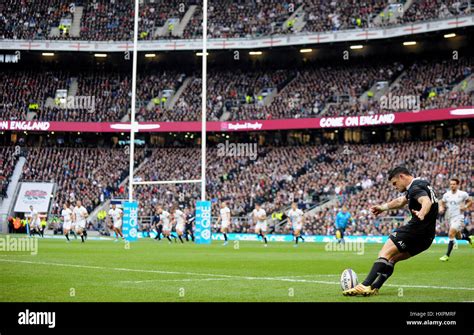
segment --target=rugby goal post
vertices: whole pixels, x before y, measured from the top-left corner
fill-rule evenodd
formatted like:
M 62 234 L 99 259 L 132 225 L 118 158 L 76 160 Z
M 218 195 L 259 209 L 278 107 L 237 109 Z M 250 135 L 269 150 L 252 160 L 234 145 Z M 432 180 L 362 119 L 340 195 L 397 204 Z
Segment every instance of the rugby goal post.
M 199 239 L 196 233 L 196 243 L 210 243 L 210 212 L 211 204 L 206 199 L 206 129 L 207 113 L 206 109 L 207 91 L 207 8 L 208 0 L 203 0 L 203 26 L 202 55 L 202 90 L 201 113 L 202 117 L 201 124 L 201 178 L 194 180 L 174 180 L 152 181 L 134 181 L 134 173 L 135 133 L 141 128 L 139 124 L 135 119 L 136 113 L 137 64 L 138 50 L 138 38 L 139 0 L 134 0 L 134 21 L 133 40 L 132 75 L 132 87 L 130 129 L 129 174 L 129 188 L 128 201 L 124 203 L 124 223 L 126 214 L 131 224 L 138 221 L 137 213 L 136 209 L 137 203 L 134 199 L 134 185 L 157 185 L 193 183 L 201 183 L 201 199 L 196 204 L 196 218 L 195 222 L 196 228 L 196 232 L 199 231 Z

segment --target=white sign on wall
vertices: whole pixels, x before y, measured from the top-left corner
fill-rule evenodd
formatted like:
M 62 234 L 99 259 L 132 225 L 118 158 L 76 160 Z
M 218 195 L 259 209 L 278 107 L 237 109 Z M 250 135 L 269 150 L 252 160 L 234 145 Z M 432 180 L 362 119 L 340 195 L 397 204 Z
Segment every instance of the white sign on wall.
M 54 183 L 42 183 L 24 182 L 22 184 L 15 203 L 14 212 L 24 212 L 22 213 L 30 212 L 30 205 L 32 205 L 36 211 L 43 213 L 48 211 L 50 200 L 52 199 L 52 195 Z

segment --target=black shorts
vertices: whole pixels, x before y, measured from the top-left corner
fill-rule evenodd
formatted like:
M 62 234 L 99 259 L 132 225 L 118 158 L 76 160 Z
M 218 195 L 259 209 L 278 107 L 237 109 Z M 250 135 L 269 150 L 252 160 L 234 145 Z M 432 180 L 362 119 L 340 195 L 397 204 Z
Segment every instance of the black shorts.
M 430 247 L 434 239 L 435 235 L 434 233 L 430 233 L 422 232 L 416 230 L 409 226 L 403 226 L 396 229 L 391 233 L 389 237 L 394 243 L 397 247 L 400 252 L 408 252 L 412 257 L 424 251 Z
M 185 225 L 185 229 L 186 233 L 188 231 L 192 232 L 193 230 L 193 228 L 192 224 L 187 224 Z

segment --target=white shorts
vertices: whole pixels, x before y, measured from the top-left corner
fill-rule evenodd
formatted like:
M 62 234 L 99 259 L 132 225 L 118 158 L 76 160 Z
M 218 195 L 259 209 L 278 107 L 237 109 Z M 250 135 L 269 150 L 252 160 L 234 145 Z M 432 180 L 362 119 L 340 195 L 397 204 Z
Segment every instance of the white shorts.
M 223 221 L 221 225 L 221 228 L 227 229 L 230 225 L 230 222 L 225 222 Z
M 176 231 L 179 231 L 184 232 L 185 226 L 184 224 L 177 224 L 176 227 Z
M 255 229 L 260 231 L 265 232 L 267 231 L 267 223 L 257 223 Z
M 457 217 L 450 218 L 449 221 L 450 228 L 460 231 L 463 229 L 464 221 L 464 217 L 462 216 L 455 216 Z
M 77 229 L 85 229 L 86 225 L 86 221 L 79 221 L 75 223 L 76 230 Z
M 292 226 L 293 230 L 296 231 L 300 231 L 302 228 L 302 224 L 300 223 L 301 224 L 296 224 Z
M 113 227 L 116 228 L 121 229 L 122 225 L 122 221 L 116 221 L 118 222 L 114 222 Z
M 163 230 L 165 232 L 170 232 L 172 227 L 171 226 L 170 224 L 166 224 L 168 225 L 163 225 L 162 231 Z
M 63 224 L 63 230 L 71 230 L 72 223 L 69 221 L 65 221 Z

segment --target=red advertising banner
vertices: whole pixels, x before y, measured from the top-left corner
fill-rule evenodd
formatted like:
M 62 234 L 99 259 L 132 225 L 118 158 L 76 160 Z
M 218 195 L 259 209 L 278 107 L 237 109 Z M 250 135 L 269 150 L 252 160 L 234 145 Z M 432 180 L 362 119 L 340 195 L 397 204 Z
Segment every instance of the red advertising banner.
M 428 110 L 416 112 L 408 112 L 359 116 L 348 116 L 315 118 L 293 119 L 265 120 L 234 121 L 224 122 L 217 121 L 207 122 L 207 131 L 214 132 L 253 131 L 299 129 L 338 128 L 386 125 L 446 120 L 468 118 L 474 118 L 474 107 L 461 107 L 456 108 Z M 119 123 L 71 122 L 22 121 L 0 121 L 0 130 L 24 131 L 69 132 L 129 132 L 131 127 L 130 123 Z M 136 128 L 139 132 L 201 132 L 201 122 L 145 122 L 137 123 Z

